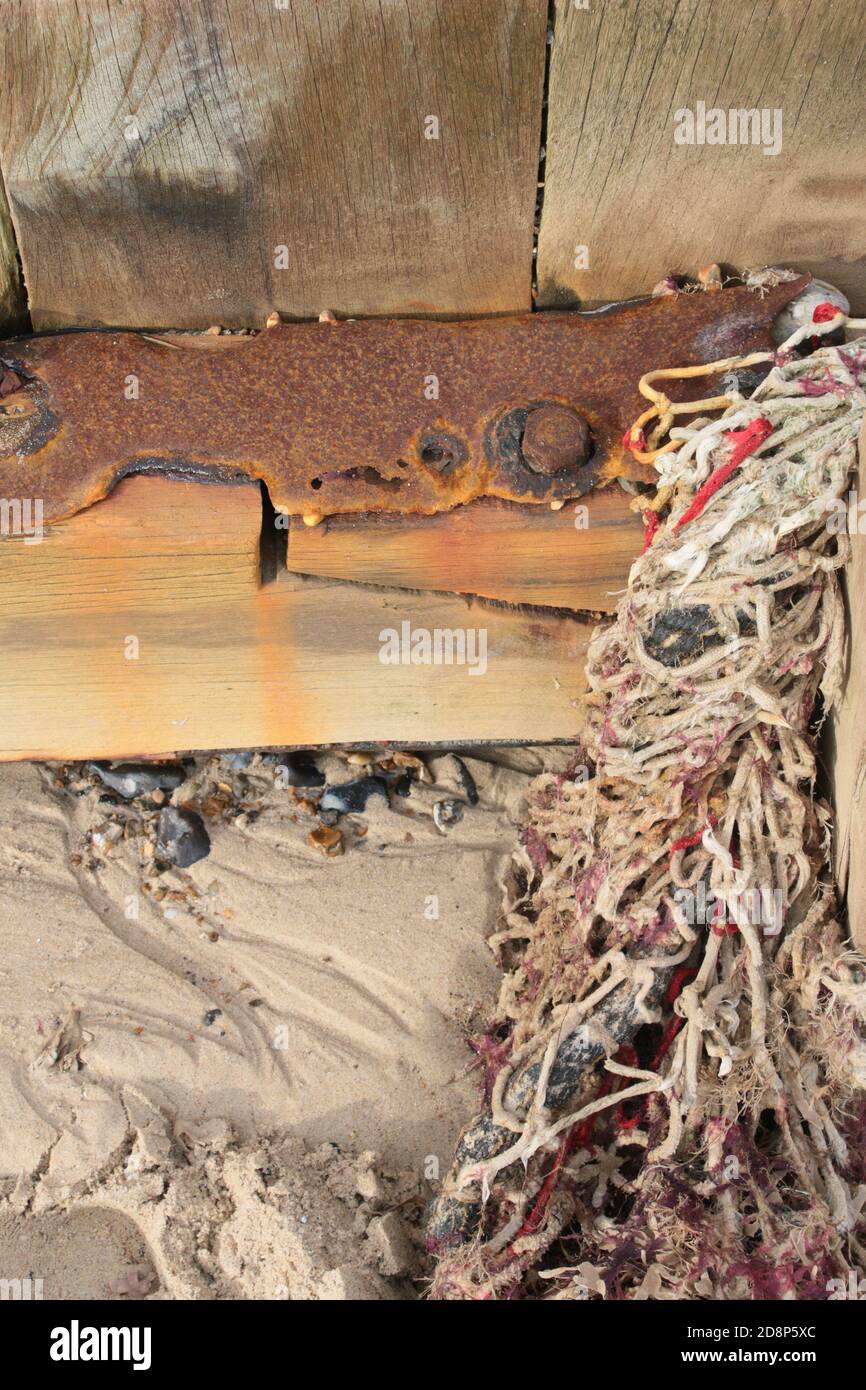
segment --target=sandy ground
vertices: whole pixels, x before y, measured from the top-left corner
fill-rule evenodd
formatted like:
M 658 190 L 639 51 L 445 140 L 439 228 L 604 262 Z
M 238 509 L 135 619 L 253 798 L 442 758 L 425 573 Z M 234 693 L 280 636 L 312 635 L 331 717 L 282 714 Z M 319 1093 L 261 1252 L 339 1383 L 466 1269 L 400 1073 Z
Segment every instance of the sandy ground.
M 258 759 L 239 769 L 226 757 L 199 760 L 170 801 L 202 810 L 211 852 L 187 869 L 165 867 L 154 844 L 162 792 L 126 800 L 106 789 L 91 770 L 15 765 L 0 770 L 0 1279 L 41 1278 L 43 1297 L 387 1298 L 417 1296 L 425 1276 L 418 1235 L 423 1208 L 476 1101 L 465 1040 L 496 997 L 498 979 L 484 941 L 494 924 L 527 778 L 543 764 L 536 750 L 503 750 L 464 760 L 480 796 L 472 806 L 458 765 L 450 754 L 424 758 L 425 770 L 410 765 L 408 795 L 372 795 L 362 811 L 333 816 L 345 852 L 330 858 L 309 841 L 317 793 L 280 785 L 278 765 Z M 369 771 L 333 753 L 316 760 L 330 787 Z M 438 829 L 431 811 L 444 798 L 459 801 L 462 820 Z

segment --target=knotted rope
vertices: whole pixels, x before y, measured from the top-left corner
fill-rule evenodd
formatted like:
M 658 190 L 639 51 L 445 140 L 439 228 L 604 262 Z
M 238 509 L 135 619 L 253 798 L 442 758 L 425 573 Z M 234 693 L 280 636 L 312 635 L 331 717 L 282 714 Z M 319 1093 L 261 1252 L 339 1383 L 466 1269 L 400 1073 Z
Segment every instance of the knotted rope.
M 648 537 L 611 625 L 596 632 L 588 654 L 588 716 L 581 759 L 571 772 L 537 778 L 500 930 L 490 941 L 505 971 L 496 1021 L 477 1046 L 488 1070 L 488 1105 L 464 1132 L 429 1225 L 429 1242 L 437 1257 L 434 1297 L 661 1297 L 826 1296 L 832 1279 L 863 1266 L 866 1193 L 866 961 L 843 940 L 827 870 L 828 812 L 814 797 L 814 733 L 839 696 L 844 670 L 845 620 L 837 573 L 848 556 L 848 538 L 826 524 L 848 487 L 866 403 L 866 339 L 797 356 L 797 347 L 843 327 L 865 328 L 830 305 L 774 353 L 649 374 L 640 384 L 650 406 L 626 437 L 630 447 L 659 470 L 658 491 L 643 503 Z M 734 389 L 696 403 L 675 404 L 654 385 L 677 377 L 735 372 L 762 363 L 772 368 L 748 399 Z

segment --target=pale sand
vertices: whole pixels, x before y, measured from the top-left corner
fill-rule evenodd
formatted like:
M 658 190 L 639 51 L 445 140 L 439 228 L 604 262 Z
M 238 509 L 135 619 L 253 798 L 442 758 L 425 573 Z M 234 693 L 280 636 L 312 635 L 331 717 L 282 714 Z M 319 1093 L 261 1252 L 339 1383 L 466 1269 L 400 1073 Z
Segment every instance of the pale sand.
M 409 1297 L 422 1265 L 405 1244 L 433 1187 L 425 1179 L 446 1170 L 458 1130 L 477 1100 L 465 1039 L 496 998 L 498 977 L 484 940 L 495 925 L 527 775 L 542 765 L 536 751 L 489 753 L 510 766 L 468 758 L 482 798 L 445 836 L 432 824 L 432 801 L 455 792 L 453 761 L 429 759 L 445 791 L 419 786 L 393 811 L 379 797 L 340 825 L 369 828 L 340 858 L 327 859 L 305 842 L 314 821 L 299 811 L 289 792 L 272 787 L 273 768 L 253 769 L 257 810 L 236 824 L 236 807 L 209 824 L 212 852 L 192 868 L 149 878 L 152 887 L 175 890 L 160 902 L 140 887 L 151 871 L 142 835 L 106 847 L 100 832 L 124 819 L 81 782 L 79 797 L 53 786 L 50 771 L 25 764 L 0 767 L 0 1195 L 0 1278 L 42 1277 L 44 1296 L 297 1297 Z M 226 774 L 224 760 L 201 772 L 174 799 L 198 795 Z M 358 770 L 329 755 L 328 781 L 344 781 Z

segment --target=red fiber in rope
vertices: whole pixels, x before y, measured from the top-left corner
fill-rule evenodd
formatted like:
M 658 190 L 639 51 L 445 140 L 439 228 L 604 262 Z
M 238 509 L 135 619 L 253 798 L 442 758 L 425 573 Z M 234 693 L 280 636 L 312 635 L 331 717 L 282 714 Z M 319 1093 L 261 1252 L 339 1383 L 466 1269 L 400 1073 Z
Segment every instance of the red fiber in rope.
M 674 842 L 671 846 L 669 852 L 670 857 L 684 849 L 696 846 L 701 842 L 706 826 L 689 835 L 684 836 Z M 715 828 L 717 824 L 717 818 L 714 812 L 709 812 L 707 823 L 710 828 Z
M 558 1181 L 565 1159 L 574 1148 L 590 1145 L 598 1115 L 592 1115 L 574 1125 L 563 1134 L 551 1168 L 544 1180 L 532 1208 L 503 1254 L 507 1257 L 512 1254 L 516 1241 L 538 1229 Z M 684 1019 L 673 1017 L 667 1024 L 650 1067 L 654 1069 L 663 1058 L 684 1023 Z M 672 1004 L 681 992 L 687 980 L 697 974 L 696 967 L 680 966 L 673 972 L 666 996 L 668 1003 Z M 642 1118 L 645 1101 L 643 1099 L 634 1116 L 624 1116 L 622 1105 L 617 1107 L 616 1116 L 620 1129 L 626 1130 L 636 1127 Z M 637 1066 L 638 1056 L 633 1044 L 623 1044 L 615 1058 L 628 1066 Z M 608 1073 L 604 1078 L 598 1092 L 599 1099 L 607 1095 L 627 1079 Z
M 727 922 L 722 924 L 711 924 L 711 929 L 716 936 L 734 935 L 739 929 L 738 925 L 734 922 Z
M 673 1004 L 683 989 L 688 978 L 697 975 L 697 967 L 681 966 L 674 971 L 667 992 L 666 997 L 668 1004 Z
M 522 1237 L 535 1231 L 538 1227 L 557 1183 L 562 1166 L 569 1153 L 576 1147 L 587 1147 L 591 1142 L 597 1115 L 593 1115 L 574 1125 L 563 1134 L 555 1159 L 539 1191 L 535 1203 L 511 1242 L 506 1253 L 511 1253 L 515 1242 Z M 636 1066 L 638 1058 L 635 1048 L 630 1044 L 624 1044 L 615 1056 L 625 1065 Z M 601 1084 L 598 1095 L 603 1098 L 616 1087 L 622 1085 L 625 1079 L 608 1073 Z
M 714 470 L 697 492 L 690 505 L 674 525 L 675 532 L 702 513 L 710 499 L 728 479 L 747 456 L 751 454 L 772 432 L 772 425 L 767 419 L 760 417 L 741 430 L 724 432 L 724 437 L 734 443 L 730 458 Z
M 685 1022 L 683 1018 L 673 1016 L 668 1020 L 655 1053 L 649 1064 L 649 1070 L 653 1071 L 657 1069 Z M 698 973 L 695 967 L 681 966 L 675 970 L 667 991 L 667 1002 L 672 1004 L 681 992 L 687 980 Z M 628 1130 L 636 1127 L 644 1115 L 646 1098 L 641 1098 L 639 1106 L 634 1116 L 623 1116 L 623 1106 L 618 1106 L 617 1113 L 620 1129 Z
M 640 451 L 646 451 L 647 445 L 643 428 L 634 431 L 630 427 L 624 434 L 621 441 L 624 448 L 633 453 Z
M 642 514 L 645 538 L 643 547 L 640 553 L 642 555 L 649 549 L 660 524 L 660 519 L 658 513 L 651 509 L 645 509 Z

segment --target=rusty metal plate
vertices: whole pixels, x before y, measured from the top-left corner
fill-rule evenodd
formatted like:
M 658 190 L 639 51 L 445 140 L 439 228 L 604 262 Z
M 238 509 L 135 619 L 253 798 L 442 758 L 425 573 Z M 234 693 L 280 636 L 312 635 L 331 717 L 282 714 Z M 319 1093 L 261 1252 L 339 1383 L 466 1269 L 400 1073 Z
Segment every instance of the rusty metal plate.
M 42 498 L 45 522 L 69 516 L 105 496 L 120 476 L 154 470 L 195 478 L 265 481 L 275 508 L 294 514 L 376 511 L 432 514 L 484 495 L 537 504 L 576 497 L 613 475 L 652 479 L 654 470 L 634 463 L 620 439 L 643 405 L 636 388 L 640 375 L 658 366 L 695 364 L 771 346 L 771 319 L 809 280 L 805 276 L 759 295 L 744 288 L 662 297 L 593 313 L 555 312 L 454 323 L 414 320 L 279 324 L 254 337 L 149 336 L 127 332 L 76 332 L 14 340 L 0 345 L 0 496 Z

